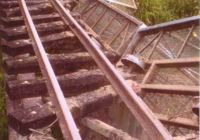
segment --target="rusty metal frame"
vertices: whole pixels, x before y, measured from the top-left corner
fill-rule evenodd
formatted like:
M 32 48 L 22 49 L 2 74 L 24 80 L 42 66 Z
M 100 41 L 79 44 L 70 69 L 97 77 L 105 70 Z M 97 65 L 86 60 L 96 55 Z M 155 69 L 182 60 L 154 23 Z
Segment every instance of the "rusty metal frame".
M 75 34 L 89 53 L 92 56 L 99 67 L 104 73 L 112 85 L 126 105 L 139 122 L 145 131 L 149 136 L 151 139 L 164 140 L 170 140 L 173 138 L 160 122 L 153 113 L 148 107 L 142 100 L 132 89 L 126 82 L 116 69 L 106 57 L 96 44 L 94 43 L 90 37 L 77 22 L 71 15 L 69 10 L 65 9 L 62 5 L 58 0 L 51 0 L 52 4 L 59 13 L 65 24 L 69 25 L 70 28 Z
M 140 54 L 147 48 L 157 39 L 160 34 L 160 32 L 156 34 L 146 45 L 137 51 L 137 54 Z
M 170 118 L 169 116 L 161 114 L 156 114 L 156 115 L 159 119 L 159 120 L 165 124 L 172 126 L 174 126 L 186 128 L 196 130 L 200 129 L 199 128 L 198 121 L 193 120 L 186 118 L 178 117 L 174 118 Z
M 123 12 L 117 8 L 113 6 L 106 3 L 105 1 L 101 0 L 95 0 L 97 1 L 103 5 L 107 7 L 111 10 L 120 15 L 123 17 L 124 17 L 129 20 L 133 23 L 134 23 L 139 26 L 140 25 L 142 25 L 144 23 L 140 21 L 132 16 L 130 16 L 124 12 Z
M 92 9 L 87 12 L 89 12 L 87 16 L 85 17 L 85 21 L 88 21 L 91 16 L 98 8 L 97 9 L 98 5 L 101 5 L 99 3 L 95 3 L 97 4 L 92 8 L 90 8 Z
M 195 26 L 199 26 L 200 16 L 194 16 L 192 17 L 186 18 L 172 21 L 163 23 L 145 27 L 146 26 L 140 25 L 140 26 L 137 32 L 137 39 L 135 39 L 130 43 L 125 52 L 123 55 L 130 53 L 132 54 L 134 49 L 139 41 L 144 37 L 144 36 L 153 34 L 158 33 L 162 30 L 162 31 L 166 32 L 171 31 L 173 31 L 190 27 Z M 167 57 L 169 57 L 168 55 Z
M 112 0 L 106 0 L 106 1 L 120 6 L 128 8 L 135 9 L 136 11 L 137 7 L 134 0 L 133 1 L 133 5 L 127 4 L 123 2 L 116 1 Z
M 116 12 L 109 21 L 102 30 L 98 33 L 99 35 L 100 37 L 112 23 L 116 18 L 118 14 Z
M 187 95 L 198 96 L 200 91 L 199 88 L 199 86 L 195 86 L 177 85 L 164 85 L 152 84 L 148 84 L 148 83 L 152 78 L 155 74 L 156 70 L 160 67 L 187 67 L 198 66 L 200 63 L 200 59 L 199 57 L 195 57 L 193 58 L 182 58 L 176 59 L 160 60 L 156 60 L 148 61 L 147 64 L 150 64 L 150 67 L 143 80 L 141 85 L 141 89 L 144 91 L 147 91 L 160 92 L 158 93 L 163 92 L 169 94 L 182 94 Z
M 189 58 L 183 58 L 171 59 L 157 60 L 153 60 L 147 61 L 147 64 L 153 64 L 157 65 L 161 67 L 187 67 L 198 66 L 200 62 L 200 58 L 198 57 L 191 57 Z
M 63 136 L 66 140 L 81 140 L 81 138 L 72 115 L 66 102 L 62 91 L 60 87 L 52 67 L 50 63 L 46 53 L 40 39 L 36 29 L 32 20 L 26 4 L 24 0 L 18 0 L 20 7 L 22 13 L 24 18 L 28 33 L 32 41 L 34 47 L 33 48 L 36 55 L 38 59 L 39 65 L 41 69 L 43 75 L 46 79 L 47 83 L 47 88 L 57 110 L 56 113 L 59 120 L 60 125 Z
M 194 27 L 199 25 L 200 17 L 200 16 L 195 16 L 187 18 L 186 18 L 173 21 L 163 23 L 147 27 L 140 26 L 135 37 L 128 46 L 123 56 L 130 53 L 131 55 L 140 40 L 147 35 L 149 35 L 157 33 L 158 33 L 158 35 L 161 30 L 165 32 L 178 30 L 191 27 L 191 28 L 188 34 L 181 47 L 182 48 L 184 49 L 184 47 L 187 42 Z M 198 78 L 197 78 L 189 71 L 192 71 L 188 68 L 180 68 L 179 70 L 188 77 L 196 84 L 200 83 L 199 82 Z M 160 53 L 167 58 L 173 59 L 177 57 L 172 54 L 170 50 L 167 51 L 171 53 L 170 54 L 166 52 L 167 48 L 160 43 L 159 44 L 161 47 L 158 48 L 158 52 Z M 181 52 L 180 54 L 177 55 L 181 55 Z M 182 51 L 181 49 L 180 51 Z
M 117 38 L 124 30 L 126 27 L 127 26 L 129 25 L 129 22 L 128 22 L 123 25 L 122 26 L 116 33 L 113 34 L 115 34 L 114 37 L 113 37 L 109 40 L 108 45 L 111 45 Z
M 147 28 L 140 29 L 140 33 L 144 35 L 148 35 L 156 33 L 160 31 L 161 30 L 166 31 L 170 31 L 177 30 L 190 27 L 194 25 L 197 26 L 195 25 L 199 25 L 200 16 L 192 16 L 194 17 L 190 17 L 177 20 L 172 21 L 159 24 L 158 24 L 151 26 L 145 27 Z
M 159 43 L 165 32 L 164 32 L 162 29 L 159 33 L 158 39 L 157 39 L 150 52 L 147 57 L 147 59 L 150 59 L 154 51 Z
M 119 48 L 121 48 L 121 47 L 124 43 L 126 40 L 127 34 L 128 36 L 128 31 L 130 24 L 130 22 L 126 27 L 125 31 L 124 32 L 126 33 L 124 33 L 122 41 Z
M 187 36 L 186 37 L 186 38 L 183 43 L 176 56 L 176 58 L 179 58 L 184 49 L 185 45 L 186 47 L 187 42 L 189 39 L 193 31 L 195 26 L 193 24 Z
M 105 15 L 105 14 L 108 10 L 108 8 L 104 8 L 103 12 L 102 13 L 98 18 L 97 16 L 97 19 L 93 25 L 91 25 L 92 30 L 99 22 Z
M 133 28 L 137 28 L 139 26 L 143 24 L 142 22 L 135 18 L 130 16 L 127 14 L 123 12 L 119 9 L 113 6 L 102 0 L 95 0 L 97 1 L 88 0 L 86 1 L 80 2 L 81 3 L 85 3 L 86 6 L 80 12 L 80 13 L 83 17 L 83 18 L 86 22 L 87 20 L 84 19 L 87 18 L 87 15 L 85 15 L 85 18 L 83 12 L 84 11 L 87 9 L 91 10 L 90 9 L 91 5 L 93 5 L 93 3 L 97 3 L 101 5 L 108 10 L 104 11 L 103 11 L 102 15 L 100 15 L 97 19 L 93 21 L 92 25 L 89 26 L 93 29 L 101 20 L 104 15 L 109 12 L 114 13 L 113 15 L 110 15 L 110 20 L 109 18 L 108 23 L 104 23 L 107 25 L 103 25 L 106 27 L 101 28 L 97 33 L 101 39 L 101 37 L 105 37 L 101 35 L 110 28 L 111 25 L 112 27 L 113 22 L 115 19 L 115 17 L 121 17 L 125 18 L 126 21 L 130 23 L 130 28 L 132 24 L 133 26 Z M 117 52 L 120 56 L 121 55 L 124 53 L 121 51 L 125 50 L 128 45 L 129 41 L 130 42 L 134 35 L 134 32 L 137 31 L 136 29 L 135 31 L 131 32 L 130 35 L 128 33 L 129 31 L 127 32 L 128 35 L 125 35 L 121 42 L 119 46 L 117 46 Z M 110 39 L 114 41 L 111 41 L 107 40 L 107 44 L 110 45 L 111 48 L 114 47 L 116 48 L 116 46 L 115 42 L 118 42 L 115 40 L 119 37 L 120 33 L 120 30 L 118 37 L 116 34 L 115 37 L 112 39 Z
M 97 2 L 93 2 L 95 3 L 91 6 L 90 7 L 90 3 L 81 11 L 81 15 L 85 14 L 95 7 L 97 4 Z

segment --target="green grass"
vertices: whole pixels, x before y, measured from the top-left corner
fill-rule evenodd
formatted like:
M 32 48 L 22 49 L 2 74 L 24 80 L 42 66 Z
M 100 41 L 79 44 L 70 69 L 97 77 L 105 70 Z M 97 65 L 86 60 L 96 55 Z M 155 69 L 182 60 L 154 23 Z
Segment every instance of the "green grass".
M 1 75 L 0 79 L 1 77 L 0 82 L 1 82 L 0 95 L 0 139 L 5 140 L 7 139 L 7 120 L 5 106 L 5 101 L 4 90 L 2 84 L 3 86 L 3 79 Z
M 6 111 L 5 102 L 5 98 L 4 83 L 2 71 L 2 54 L 0 51 L 0 61 L 1 65 L 0 70 L 0 86 L 1 84 L 0 89 L 0 140 L 6 140 L 7 138 L 7 120 Z
M 199 11 L 199 0 L 136 0 L 136 2 L 138 6 L 138 10 L 132 14 L 144 22 L 149 25 L 154 24 L 160 23 L 176 19 L 198 15 Z

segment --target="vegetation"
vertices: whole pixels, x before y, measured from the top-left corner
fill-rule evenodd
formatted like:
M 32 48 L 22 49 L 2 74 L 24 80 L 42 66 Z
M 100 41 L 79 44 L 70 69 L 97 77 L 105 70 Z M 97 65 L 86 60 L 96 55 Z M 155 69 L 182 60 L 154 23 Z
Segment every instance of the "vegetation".
M 133 15 L 140 19 L 147 24 L 153 24 L 160 23 L 176 19 L 181 19 L 179 18 L 187 17 L 191 16 L 198 15 L 200 3 L 199 4 L 199 0 L 136 0 L 137 6 L 138 4 L 138 10 L 132 14 L 135 14 Z
M 0 139 L 2 140 L 6 140 L 7 138 L 7 121 L 6 117 L 7 119 L 6 115 L 5 102 L 4 86 L 3 76 L 2 71 L 2 67 L 0 67 L 0 86 L 1 84 L 0 89 Z M 1 52 L 0 55 L 0 63 L 2 63 L 1 57 L 2 59 Z

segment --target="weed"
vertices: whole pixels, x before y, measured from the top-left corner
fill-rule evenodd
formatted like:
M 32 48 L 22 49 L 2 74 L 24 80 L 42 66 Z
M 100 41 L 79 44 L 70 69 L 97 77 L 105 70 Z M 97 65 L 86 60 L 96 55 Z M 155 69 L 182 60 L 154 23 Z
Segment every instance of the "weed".
M 193 16 L 198 14 L 199 10 L 199 1 L 197 0 L 137 0 L 138 9 L 134 14 L 133 12 L 134 16 L 135 16 L 140 19 L 147 24 L 155 24 L 164 22 L 185 17 Z

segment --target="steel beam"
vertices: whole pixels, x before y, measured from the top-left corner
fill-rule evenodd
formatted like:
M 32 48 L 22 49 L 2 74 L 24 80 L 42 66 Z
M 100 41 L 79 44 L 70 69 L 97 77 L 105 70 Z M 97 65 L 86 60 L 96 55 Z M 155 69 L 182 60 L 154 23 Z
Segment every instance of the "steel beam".
M 190 27 L 193 25 L 197 26 L 198 24 L 199 26 L 200 16 L 192 16 L 194 17 L 190 17 L 177 20 L 172 21 L 159 24 L 153 25 L 154 26 L 149 26 L 140 30 L 140 33 L 146 35 L 153 34 L 159 32 L 161 30 L 166 31 L 170 31 L 177 30 Z
M 180 94 L 194 96 L 199 96 L 199 92 L 200 92 L 199 86 L 195 86 L 179 85 L 168 85 L 152 84 L 142 84 L 141 87 L 142 90 L 149 92 L 165 93 L 170 94 Z
M 190 134 L 179 136 L 173 137 L 174 140 L 194 140 L 199 138 L 199 135 L 195 134 L 196 133 L 192 133 Z
M 153 63 L 159 67 L 186 67 L 199 66 L 200 62 L 200 57 L 192 57 L 190 58 L 184 58 L 172 59 L 156 60 L 151 60 L 146 62 L 147 66 L 148 65 L 154 64 Z
M 128 4 L 121 2 L 119 2 L 115 0 L 105 0 L 107 1 L 114 4 L 127 8 L 133 9 L 136 10 L 137 8 L 135 4 L 134 0 L 133 1 L 133 5 Z
M 186 128 L 194 130 L 199 130 L 199 125 L 197 120 L 187 119 L 189 118 L 183 118 L 179 117 L 171 118 L 168 116 L 161 114 L 156 114 L 156 115 L 160 121 L 164 123 L 164 124 L 176 126 L 184 128 Z

